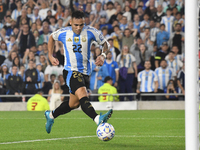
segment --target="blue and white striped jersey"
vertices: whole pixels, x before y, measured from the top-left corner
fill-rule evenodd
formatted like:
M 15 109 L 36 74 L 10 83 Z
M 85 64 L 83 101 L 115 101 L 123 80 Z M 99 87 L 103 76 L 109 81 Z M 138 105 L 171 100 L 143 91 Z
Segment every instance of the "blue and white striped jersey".
M 68 27 L 62 28 L 52 33 L 52 36 L 54 40 L 57 40 L 63 42 L 65 60 L 64 69 L 68 71 L 77 71 L 86 75 L 90 75 L 91 71 L 90 60 L 90 46 L 92 41 L 96 41 L 97 43 L 101 45 L 106 41 L 109 47 L 109 44 L 100 32 L 96 29 L 90 26 L 84 26 L 81 33 L 78 36 L 77 34 L 73 32 L 72 27 Z
M 169 34 L 170 36 L 173 31 L 173 27 L 174 21 L 175 20 L 174 16 L 170 16 L 169 19 L 167 16 L 163 16 L 161 22 L 161 24 L 165 24 L 165 29 Z
M 176 76 L 175 72 L 170 68 L 168 67 L 164 69 L 161 67 L 160 67 L 156 69 L 155 72 L 157 74 L 158 78 L 158 89 L 160 89 L 164 90 L 167 86 L 169 80 L 172 79 L 173 79 L 174 76 Z
M 183 64 L 184 63 L 177 59 L 172 60 L 174 61 L 167 60 L 168 67 L 172 68 L 177 75 L 178 72 L 176 71 L 178 71 L 182 68 Z
M 140 88 L 140 92 L 153 92 L 155 87 L 155 86 L 154 82 L 159 80 L 158 79 L 158 78 L 155 72 L 151 70 L 148 71 L 148 72 L 145 70 L 141 71 L 138 75 L 138 82 L 141 82 Z

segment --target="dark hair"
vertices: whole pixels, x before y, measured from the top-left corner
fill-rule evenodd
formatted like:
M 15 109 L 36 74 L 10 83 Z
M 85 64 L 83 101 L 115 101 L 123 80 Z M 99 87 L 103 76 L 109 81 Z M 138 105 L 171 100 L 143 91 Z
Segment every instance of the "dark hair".
M 176 23 L 175 28 L 177 25 L 182 26 L 180 23 Z
M 74 11 L 72 14 L 72 19 L 75 18 L 79 19 L 84 18 L 85 14 L 84 16 L 84 12 L 77 10 L 78 11 Z
M 12 62 L 13 66 L 17 66 L 19 69 L 21 65 L 20 62 L 20 57 L 18 56 L 16 56 L 13 60 Z M 19 63 L 20 64 L 15 64 L 15 59 L 17 59 L 18 57 Z
M 114 6 L 113 2 L 112 1 L 108 1 L 110 2 L 107 2 L 107 7 L 109 5 L 113 5 Z
M 160 27 L 164 26 L 165 28 L 165 24 L 160 24 Z
M 105 83 L 110 80 L 111 80 L 113 79 L 109 76 L 106 76 L 104 80 L 104 84 Z
M 169 53 L 171 53 L 176 54 L 172 51 L 169 51 Z

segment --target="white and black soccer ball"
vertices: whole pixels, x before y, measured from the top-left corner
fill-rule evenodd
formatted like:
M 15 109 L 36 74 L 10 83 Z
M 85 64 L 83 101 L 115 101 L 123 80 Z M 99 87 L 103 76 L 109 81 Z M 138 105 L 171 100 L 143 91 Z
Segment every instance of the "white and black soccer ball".
M 97 128 L 96 133 L 99 139 L 103 141 L 107 141 L 111 140 L 114 136 L 115 134 L 115 130 L 113 126 L 111 124 L 107 123 L 104 123 L 100 124 Z

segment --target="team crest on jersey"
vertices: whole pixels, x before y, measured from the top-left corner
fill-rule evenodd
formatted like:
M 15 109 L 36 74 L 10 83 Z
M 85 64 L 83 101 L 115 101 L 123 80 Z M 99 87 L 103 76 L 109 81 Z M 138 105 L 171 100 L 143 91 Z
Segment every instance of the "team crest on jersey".
M 13 80 L 13 78 L 10 78 L 10 80 Z
M 17 81 L 19 81 L 19 78 L 17 78 Z
M 110 65 L 113 67 L 114 67 L 114 64 Z
M 102 34 L 100 34 L 99 37 L 100 40 L 102 41 L 104 38 Z
M 82 42 L 86 42 L 86 36 L 83 36 L 82 38 Z
M 33 72 L 32 75 L 35 76 L 35 72 Z
M 77 44 L 79 41 L 79 37 L 74 37 L 74 40 Z

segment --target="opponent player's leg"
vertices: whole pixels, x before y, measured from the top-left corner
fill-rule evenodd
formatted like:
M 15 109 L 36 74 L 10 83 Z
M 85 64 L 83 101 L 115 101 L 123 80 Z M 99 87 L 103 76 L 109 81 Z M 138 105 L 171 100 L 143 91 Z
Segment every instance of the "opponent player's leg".
M 107 120 L 111 117 L 112 111 L 112 109 L 107 112 L 107 113 L 103 115 L 99 114 L 101 115 L 98 115 L 89 101 L 89 99 L 87 93 L 86 87 L 81 87 L 77 89 L 75 93 L 75 94 L 78 98 L 82 109 L 84 113 L 88 115 L 90 118 L 94 120 L 97 125 L 101 124 L 99 123 L 107 122 Z

